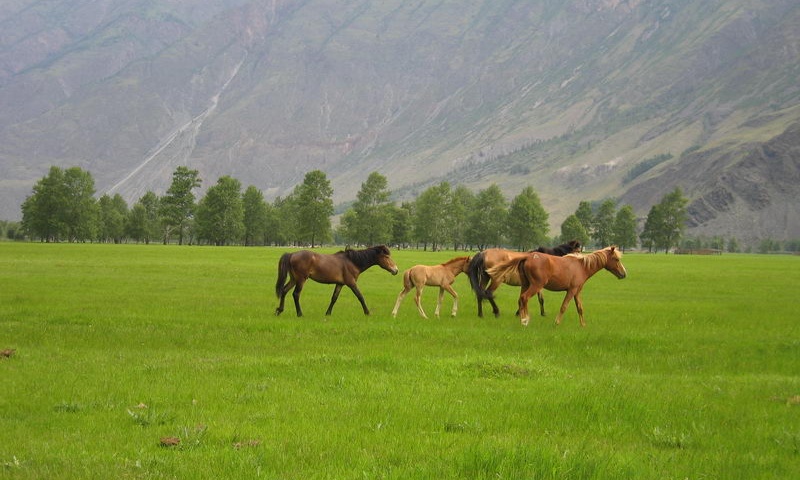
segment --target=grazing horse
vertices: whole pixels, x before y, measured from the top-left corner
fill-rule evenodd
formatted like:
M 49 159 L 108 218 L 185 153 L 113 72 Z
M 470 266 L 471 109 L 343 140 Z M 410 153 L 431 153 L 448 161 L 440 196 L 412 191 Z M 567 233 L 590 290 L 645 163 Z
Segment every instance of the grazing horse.
M 520 286 L 519 274 L 514 270 L 509 270 L 503 278 L 492 279 L 486 272 L 490 268 L 508 261 L 525 257 L 532 252 L 519 252 L 496 248 L 482 251 L 475 255 L 469 265 L 468 273 L 472 288 L 476 293 L 479 317 L 483 317 L 482 303 L 485 298 L 490 301 L 495 317 L 499 316 L 499 310 L 493 296 L 494 291 L 504 283 L 513 286 Z M 552 248 L 540 246 L 535 252 L 540 252 L 561 256 L 571 253 L 578 253 L 582 249 L 581 244 L 577 239 Z M 538 295 L 541 315 L 545 316 L 543 295 Z
M 416 287 L 415 301 L 418 311 L 423 318 L 428 318 L 422 307 L 420 300 L 423 288 L 427 286 L 440 286 L 437 305 L 435 311 L 435 316 L 439 318 L 440 310 L 445 290 L 452 295 L 453 301 L 451 316 L 456 317 L 458 305 L 458 296 L 451 286 L 461 272 L 466 272 L 470 261 L 470 256 L 454 258 L 442 264 L 433 266 L 417 265 L 405 271 L 403 277 L 403 290 L 399 293 L 391 316 L 396 317 L 401 302 L 411 289 Z
M 621 261 L 622 253 L 615 245 L 585 255 L 571 254 L 561 257 L 538 253 L 531 253 L 525 257 L 509 261 L 488 270 L 491 276 L 504 275 L 504 270 L 516 270 L 520 276 L 521 284 L 521 291 L 519 299 L 519 313 L 522 325 L 527 325 L 529 321 L 528 300 L 535 294 L 540 293 L 543 288 L 552 291 L 566 291 L 565 297 L 555 321 L 556 325 L 560 324 L 570 300 L 574 299 L 581 326 L 585 326 L 581 296 L 582 289 L 587 280 L 600 270 L 606 269 L 620 279 L 626 278 L 627 272 Z
M 360 302 L 365 315 L 369 315 L 369 311 L 356 282 L 360 273 L 377 264 L 394 275 L 398 274 L 398 269 L 390 254 L 390 250 L 384 245 L 380 245 L 361 250 L 346 249 L 333 254 L 322 254 L 306 250 L 283 254 L 279 260 L 278 277 L 276 284 L 276 295 L 281 299 L 275 314 L 283 313 L 285 297 L 289 290 L 294 286 L 293 296 L 298 318 L 303 315 L 299 301 L 301 292 L 305 283 L 309 278 L 320 283 L 335 285 L 330 304 L 326 312 L 326 316 L 330 314 L 343 286 L 347 285 L 353 292 Z

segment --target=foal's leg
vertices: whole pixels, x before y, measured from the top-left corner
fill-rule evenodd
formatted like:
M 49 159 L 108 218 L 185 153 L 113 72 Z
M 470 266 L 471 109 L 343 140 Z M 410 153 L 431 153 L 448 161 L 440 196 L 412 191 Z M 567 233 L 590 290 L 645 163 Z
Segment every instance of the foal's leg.
M 331 300 L 328 308 L 325 315 L 328 316 L 332 313 L 332 309 L 338 298 L 343 285 L 341 284 L 336 284 L 334 288 Z
M 392 315 L 395 319 L 400 305 L 405 296 L 410 292 L 410 287 L 408 288 L 404 287 L 401 291 L 398 296 L 394 307 L 392 311 Z
M 440 316 L 440 311 L 443 300 L 444 292 L 444 288 L 445 287 L 441 286 L 440 287 L 437 300 L 437 304 L 435 312 L 435 315 L 438 319 Z
M 446 290 L 453 298 L 453 306 L 451 312 L 451 316 L 454 317 L 456 316 L 458 308 L 458 296 L 457 294 L 450 284 L 446 284 L 441 286 L 441 290 Z M 440 294 L 440 304 L 442 295 Z
M 421 316 L 426 319 L 428 318 L 421 304 L 421 297 L 422 291 L 424 287 L 424 283 L 416 285 L 415 300 L 416 305 Z M 437 308 L 437 317 L 438 315 L 438 306 Z

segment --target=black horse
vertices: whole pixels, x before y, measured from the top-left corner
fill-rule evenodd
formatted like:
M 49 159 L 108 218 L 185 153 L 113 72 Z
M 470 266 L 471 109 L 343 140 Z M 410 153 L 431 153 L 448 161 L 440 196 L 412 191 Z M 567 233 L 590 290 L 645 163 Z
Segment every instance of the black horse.
M 572 253 L 580 253 L 582 247 L 581 243 L 577 240 L 572 240 L 568 242 L 554 247 L 547 247 L 539 246 L 534 252 L 544 253 L 556 256 L 563 256 Z

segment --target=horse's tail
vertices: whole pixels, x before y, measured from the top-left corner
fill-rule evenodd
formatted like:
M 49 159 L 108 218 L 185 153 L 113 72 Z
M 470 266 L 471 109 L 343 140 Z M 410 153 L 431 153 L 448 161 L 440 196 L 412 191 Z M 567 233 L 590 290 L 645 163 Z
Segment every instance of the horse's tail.
M 411 289 L 414 285 L 411 279 L 411 269 L 408 269 L 404 272 L 403 277 L 403 283 L 404 291 L 407 291 Z
M 291 253 L 284 253 L 281 257 L 278 264 L 278 276 L 276 284 L 276 296 L 280 298 L 282 290 L 286 282 L 287 277 L 290 269 L 290 265 Z
M 486 290 L 481 286 L 482 278 L 485 274 L 485 257 L 484 252 L 478 252 L 471 260 L 467 271 L 472 288 L 479 300 L 486 299 L 490 296 Z
M 517 262 L 516 266 L 520 281 L 521 292 L 523 292 L 529 288 L 530 284 L 530 279 L 528 275 L 527 269 L 525 268 L 526 258 L 528 257 L 523 257 Z
M 494 282 L 498 284 L 504 283 L 507 278 L 517 269 L 524 259 L 524 257 L 520 258 L 512 259 L 489 268 L 486 273 L 492 280 Z

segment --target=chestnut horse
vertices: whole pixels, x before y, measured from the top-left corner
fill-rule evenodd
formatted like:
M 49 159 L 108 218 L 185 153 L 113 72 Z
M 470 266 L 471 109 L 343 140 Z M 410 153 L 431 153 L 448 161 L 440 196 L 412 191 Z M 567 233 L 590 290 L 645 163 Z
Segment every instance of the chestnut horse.
M 420 315 L 424 318 L 428 318 L 422 307 L 420 302 L 422 291 L 425 286 L 440 286 L 437 305 L 435 311 L 435 316 L 439 318 L 440 310 L 445 290 L 453 297 L 453 304 L 451 316 L 456 317 L 458 305 L 458 296 L 451 286 L 461 272 L 466 272 L 471 258 L 467 256 L 454 258 L 442 264 L 433 266 L 417 265 L 405 271 L 403 277 L 403 290 L 399 293 L 391 316 L 396 317 L 401 302 L 411 289 L 416 287 L 415 301 Z
M 380 245 L 361 250 L 348 249 L 332 254 L 322 254 L 306 250 L 283 254 L 279 260 L 278 277 L 276 284 L 276 295 L 281 299 L 275 314 L 283 313 L 285 297 L 289 290 L 294 287 L 293 295 L 297 316 L 303 316 L 299 301 L 300 295 L 305 283 L 309 278 L 320 283 L 335 285 L 330 304 L 326 312 L 326 316 L 330 314 L 343 286 L 347 285 L 359 300 L 361 304 L 365 315 L 369 315 L 369 311 L 356 282 L 360 273 L 377 264 L 394 275 L 398 274 L 398 269 L 390 254 L 390 250 L 384 245 Z
M 627 272 L 621 261 L 622 253 L 616 246 L 610 246 L 586 255 L 572 254 L 560 257 L 539 253 L 529 253 L 526 257 L 510 260 L 487 271 L 492 278 L 506 276 L 508 270 L 516 270 L 521 279 L 521 291 L 519 299 L 519 313 L 522 325 L 527 325 L 529 321 L 528 300 L 535 294 L 540 293 L 543 288 L 552 291 L 565 291 L 566 294 L 555 322 L 559 325 L 570 301 L 574 298 L 581 326 L 585 326 L 581 296 L 582 289 L 587 280 L 600 270 L 606 269 L 620 279 L 625 279 Z
M 485 298 L 490 301 L 495 317 L 499 316 L 499 309 L 494 301 L 493 292 L 504 283 L 513 286 L 520 286 L 520 279 L 516 270 L 509 270 L 506 276 L 490 283 L 491 279 L 486 271 L 495 266 L 516 259 L 525 257 L 532 252 L 541 252 L 559 256 L 580 252 L 582 247 L 580 241 L 573 240 L 552 248 L 540 246 L 537 250 L 529 252 L 519 252 L 496 248 L 484 250 L 475 255 L 470 263 L 468 273 L 472 288 L 476 293 L 479 317 L 483 317 L 482 303 Z M 538 294 L 541 316 L 545 316 L 543 295 Z

